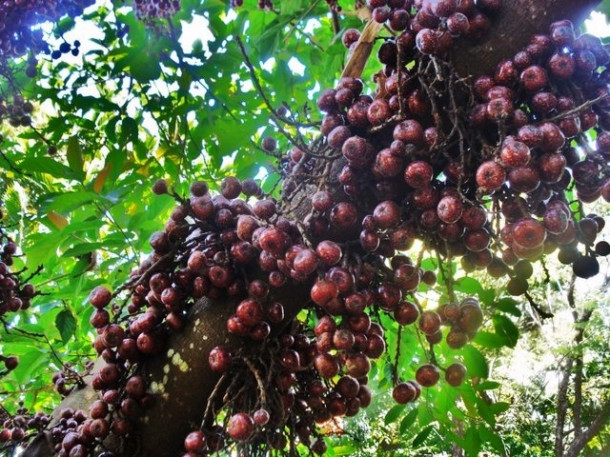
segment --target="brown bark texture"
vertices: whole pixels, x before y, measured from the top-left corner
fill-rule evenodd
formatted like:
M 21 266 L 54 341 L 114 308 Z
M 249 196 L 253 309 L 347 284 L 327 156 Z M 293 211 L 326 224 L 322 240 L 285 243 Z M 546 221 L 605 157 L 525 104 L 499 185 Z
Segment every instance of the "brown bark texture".
M 146 412 L 138 433 L 124 449 L 119 443 L 108 443 L 109 447 L 122 457 L 134 455 L 141 457 L 165 456 L 170 457 L 182 455 L 185 435 L 200 426 L 207 402 L 220 376 L 210 371 L 208 363 L 208 354 L 213 347 L 223 344 L 233 348 L 243 346 L 243 341 L 228 335 L 226 331 L 226 320 L 234 312 L 235 302 L 214 302 L 203 300 L 193 306 L 186 329 L 180 334 L 170 338 L 166 353 L 148 362 L 146 369 L 150 386 L 156 400 L 154 406 Z M 505 0 L 505 6 L 500 14 L 495 17 L 491 33 L 485 41 L 474 46 L 470 43 L 460 44 L 451 57 L 462 75 L 478 75 L 492 71 L 501 59 L 511 57 L 526 44 L 532 34 L 546 32 L 550 23 L 561 18 L 569 18 L 577 22 L 585 18 L 600 0 Z M 308 285 L 297 286 L 291 286 L 277 292 L 275 299 L 281 300 L 286 306 L 287 321 L 296 315 L 309 301 Z M 373 39 L 380 28 L 370 24 L 361 44 L 361 49 L 355 49 L 343 75 L 359 76 L 371 53 Z M 89 386 L 71 393 L 58 407 L 57 412 L 66 407 L 86 409 L 97 394 Z M 49 457 L 53 455 L 52 448 L 44 436 L 30 444 L 24 455 L 31 457 Z M 306 215 L 312 205 L 307 196 L 293 213 Z M 255 351 L 256 347 L 252 345 L 251 350 Z
M 459 74 L 465 77 L 469 75 L 478 76 L 486 74 L 493 74 L 499 61 L 513 56 L 527 45 L 532 35 L 547 33 L 550 24 L 558 20 L 569 19 L 578 25 L 583 22 L 600 2 L 599 0 L 504 0 L 502 8 L 496 16 L 492 18 L 492 28 L 484 40 L 475 44 L 467 41 L 459 41 L 452 54 L 452 60 Z

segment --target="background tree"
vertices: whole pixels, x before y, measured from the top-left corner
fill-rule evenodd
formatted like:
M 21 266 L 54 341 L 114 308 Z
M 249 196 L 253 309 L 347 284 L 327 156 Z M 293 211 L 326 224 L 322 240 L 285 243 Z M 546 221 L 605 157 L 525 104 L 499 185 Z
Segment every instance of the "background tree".
M 565 16 L 579 23 L 598 2 L 476 2 L 423 2 L 400 2 L 369 2 L 372 10 L 334 2 L 289 1 L 231 8 L 219 1 L 100 3 L 81 11 L 88 3 L 60 1 L 44 7 L 36 3 L 5 5 L 8 28 L 3 32 L 4 132 L 2 157 L 4 267 L 2 321 L 4 441 L 6 452 L 15 452 L 26 437 L 34 438 L 25 455 L 84 455 L 92 453 L 175 455 L 187 450 L 236 448 L 249 455 L 316 452 L 336 455 L 425 452 L 477 453 L 483 449 L 503 456 L 541 436 L 516 441 L 503 431 L 524 430 L 519 420 L 504 423 L 509 406 L 487 360 L 518 344 L 527 317 L 540 321 L 557 312 L 543 302 L 545 287 L 558 286 L 547 262 L 527 292 L 530 263 L 546 251 L 561 245 L 559 259 L 582 277 L 592 277 L 608 245 L 595 239 L 604 222 L 582 205 L 608 193 L 606 50 L 591 36 L 574 41 L 569 23 L 555 24 L 550 37 L 529 38 Z M 567 340 L 576 344 L 564 361 L 554 407 L 555 456 L 578 455 L 593 435 L 604 441 L 608 413 L 604 393 L 582 399 L 589 368 L 603 378 L 607 360 L 585 358 L 583 354 L 603 355 L 603 338 L 590 340 L 585 324 L 600 317 L 571 300 L 579 331 Z M 360 418 L 348 419 L 369 402 L 371 390 L 376 394 L 369 411 L 384 420 L 371 434 Z M 25 412 L 57 405 L 51 385 L 65 398 L 51 419 Z M 518 221 L 522 245 L 513 245 L 501 227 Z M 183 44 L 189 24 L 207 32 L 191 46 Z M 546 125 L 541 145 L 518 127 Z M 360 76 L 373 98 L 357 98 Z M 457 376 L 436 384 L 438 368 Z M 351 78 L 337 82 L 348 49 L 353 52 L 342 74 Z M 475 221 L 480 213 L 490 219 L 467 224 L 462 205 Z M 264 239 L 252 239 L 255 226 L 267 227 Z M 40 33 L 28 27 L 46 20 Z M 455 232 L 459 220 L 470 232 Z M 396 252 L 410 249 L 411 260 Z M 84 27 L 96 37 L 84 40 Z M 368 371 L 368 358 L 379 358 Z

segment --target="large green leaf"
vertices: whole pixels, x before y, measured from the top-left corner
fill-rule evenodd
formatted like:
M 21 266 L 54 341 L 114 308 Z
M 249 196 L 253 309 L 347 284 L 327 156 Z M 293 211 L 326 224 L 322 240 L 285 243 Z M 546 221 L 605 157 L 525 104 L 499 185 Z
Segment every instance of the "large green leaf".
M 19 163 L 19 168 L 25 172 L 31 172 L 47 174 L 60 179 L 80 179 L 81 174 L 52 159 L 44 157 L 28 157 Z
M 396 404 L 387 412 L 384 418 L 384 422 L 387 424 L 393 423 L 394 422 L 400 417 L 406 406 L 401 404 Z
M 519 331 L 515 324 L 507 317 L 502 315 L 494 315 L 492 318 L 496 334 L 500 336 L 504 339 L 504 344 L 509 347 L 514 348 L 518 342 L 519 336 Z
M 66 154 L 70 168 L 73 172 L 75 177 L 80 181 L 84 180 L 85 174 L 83 170 L 84 161 L 80 144 L 76 136 L 71 136 L 68 141 L 67 150 Z
M 489 368 L 484 355 L 472 345 L 466 345 L 462 350 L 463 360 L 470 377 L 477 377 L 485 379 L 489 376 Z
M 76 329 L 76 320 L 72 312 L 67 309 L 60 311 L 56 318 L 55 324 L 61 335 L 63 341 L 66 342 L 73 336 Z
M 420 431 L 415 437 L 412 442 L 412 446 L 415 447 L 419 446 L 424 443 L 434 428 L 431 424 Z

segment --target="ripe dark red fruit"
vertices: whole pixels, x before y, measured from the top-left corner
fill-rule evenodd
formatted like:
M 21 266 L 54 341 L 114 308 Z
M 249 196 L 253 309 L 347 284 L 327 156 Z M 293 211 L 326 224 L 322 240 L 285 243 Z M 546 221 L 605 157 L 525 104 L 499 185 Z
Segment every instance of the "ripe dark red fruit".
M 371 368 L 370 359 L 365 355 L 360 353 L 356 353 L 351 355 L 346 359 L 345 363 L 345 367 L 348 374 L 356 378 L 360 378 L 367 375 Z
M 350 48 L 352 44 L 353 44 L 358 41 L 360 37 L 360 33 L 359 29 L 351 28 L 344 31 L 342 38 L 342 42 L 346 48 Z
M 4 359 L 4 364 L 6 369 L 10 371 L 16 369 L 19 363 L 19 359 L 15 356 L 9 356 Z
M 237 413 L 231 417 L 227 426 L 227 432 L 231 438 L 237 441 L 246 441 L 251 437 L 254 430 L 254 422 L 251 416 L 245 413 Z
M 465 333 L 456 329 L 451 329 L 446 338 L 447 345 L 453 349 L 460 349 L 468 343 L 468 335 Z
M 467 373 L 466 367 L 460 363 L 454 363 L 447 368 L 445 374 L 445 379 L 450 386 L 456 387 L 462 384 L 466 377 Z
M 166 194 L 168 191 L 168 186 L 167 181 L 163 180 L 164 179 L 159 179 L 153 184 L 152 189 L 153 193 L 157 194 L 155 195 L 159 195 Z
M 501 151 L 501 158 L 504 164 L 510 167 L 516 167 L 525 165 L 529 162 L 531 154 L 530 153 L 530 148 L 526 144 L 519 141 L 510 141 L 512 142 L 505 143 Z
M 424 387 L 431 387 L 435 385 L 439 381 L 440 375 L 438 368 L 434 365 L 430 364 L 426 364 L 421 366 L 420 366 L 416 372 L 416 379 L 419 384 Z
M 416 161 L 411 163 L 406 167 L 404 177 L 406 183 L 410 186 L 417 189 L 427 187 L 433 179 L 433 168 L 428 162 L 422 161 Z
M 345 202 L 341 202 L 332 207 L 330 214 L 330 222 L 338 228 L 341 229 L 345 229 L 353 226 L 356 222 L 358 214 L 356 208 L 350 203 Z
M 541 223 L 533 219 L 523 219 L 514 224 L 512 234 L 514 243 L 516 243 L 525 248 L 534 248 L 542 244 L 546 238 L 546 229 Z
M 270 416 L 269 412 L 265 409 L 259 409 L 254 412 L 252 416 L 254 423 L 260 426 L 262 426 L 268 423 L 270 418 Z
M 316 252 L 321 261 L 327 266 L 331 266 L 337 264 L 341 259 L 342 255 L 342 251 L 340 246 L 336 243 L 332 241 L 326 240 L 322 240 L 316 247 Z
M 400 404 L 405 404 L 414 401 L 417 395 L 416 389 L 412 383 L 400 383 L 394 387 L 392 392 L 392 396 L 395 401 Z
M 112 298 L 112 294 L 106 287 L 102 286 L 97 286 L 90 292 L 89 297 L 89 302 L 95 307 L 99 309 L 103 308 L 109 304 Z
M 422 332 L 426 335 L 432 335 L 436 333 L 440 328 L 441 322 L 441 318 L 437 312 L 430 310 L 422 312 L 419 322 L 419 327 Z
M 323 306 L 338 295 L 338 291 L 337 287 L 333 281 L 325 280 L 318 280 L 312 287 L 310 293 L 311 300 L 319 306 Z
M 227 371 L 231 367 L 232 363 L 232 357 L 230 351 L 226 348 L 222 346 L 215 346 L 210 352 L 208 359 L 209 364 L 212 371 L 221 373 Z
M 463 206 L 460 198 L 453 195 L 448 195 L 440 199 L 436 209 L 436 213 L 439 219 L 443 222 L 447 224 L 452 224 L 458 221 L 461 217 L 463 213 Z
M 507 291 L 510 295 L 517 296 L 525 294 L 529 287 L 529 285 L 526 279 L 518 277 L 514 277 L 509 280 L 506 287 Z
M 201 430 L 197 430 L 189 433 L 186 437 L 184 441 L 184 446 L 186 451 L 198 454 L 202 453 L 206 447 L 206 439 L 205 435 Z
M 387 229 L 396 226 L 400 222 L 401 212 L 399 205 L 391 200 L 387 200 L 378 204 L 374 209 L 373 216 L 375 223 L 380 229 Z
M 339 368 L 337 362 L 333 356 L 327 353 L 320 353 L 315 357 L 314 361 L 314 365 L 316 369 L 322 378 L 331 378 L 338 374 Z
M 415 322 L 419 316 L 419 308 L 412 302 L 407 301 L 403 301 L 398 305 L 394 311 L 394 317 L 397 323 L 401 325 L 407 325 L 411 324 Z
M 573 264 L 573 271 L 575 275 L 581 278 L 587 279 L 592 277 L 598 274 L 600 269 L 599 262 L 595 257 L 591 256 L 580 256 Z
M 487 161 L 480 165 L 476 173 L 476 182 L 478 187 L 481 192 L 488 194 L 500 189 L 500 188 L 506 179 L 506 172 L 503 166 L 494 161 Z
M 311 448 L 311 449 L 314 454 L 321 455 L 325 453 L 327 449 L 327 446 L 323 438 L 318 438 L 312 443 Z

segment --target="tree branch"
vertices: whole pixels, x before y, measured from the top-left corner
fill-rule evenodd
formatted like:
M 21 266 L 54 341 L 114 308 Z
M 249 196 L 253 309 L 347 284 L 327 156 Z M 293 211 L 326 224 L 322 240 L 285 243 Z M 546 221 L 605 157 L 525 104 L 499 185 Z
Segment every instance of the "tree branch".
M 576 439 L 562 457 L 578 457 L 585 446 L 591 439 L 597 435 L 610 419 L 610 398 L 604 404 L 602 408 L 588 429 L 578 437 Z
M 372 51 L 375 40 L 379 32 L 383 26 L 375 21 L 374 20 L 370 20 L 365 27 L 353 51 L 350 56 L 341 76 L 359 78 L 362 74 L 364 68 Z
M 555 457 L 562 457 L 564 450 L 564 440 L 565 436 L 564 431 L 568 405 L 568 401 L 567 394 L 571 372 L 574 360 L 571 356 L 566 361 L 563 371 L 563 376 L 558 387 L 557 402 L 557 421 L 555 431 Z
M 582 402 L 583 362 L 583 357 L 581 345 L 584 335 L 586 325 L 589 321 L 593 313 L 592 307 L 584 311 L 584 314 L 580 319 L 577 311 L 573 311 L 575 323 L 579 325 L 578 331 L 574 340 L 576 344 L 575 370 L 574 377 L 574 402 L 572 408 L 574 419 L 575 439 L 577 440 L 582 435 Z

